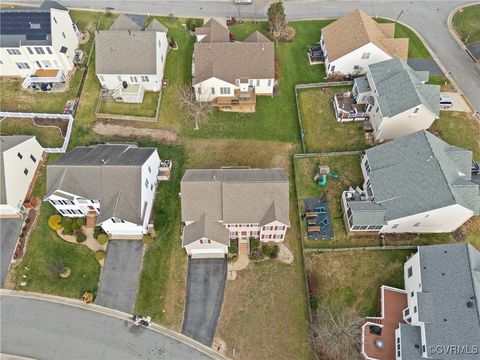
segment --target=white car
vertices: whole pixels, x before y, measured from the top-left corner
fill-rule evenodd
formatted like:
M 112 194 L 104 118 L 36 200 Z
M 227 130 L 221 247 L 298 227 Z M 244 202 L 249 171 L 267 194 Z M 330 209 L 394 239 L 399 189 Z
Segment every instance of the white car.
M 248 5 L 252 4 L 253 0 L 233 0 L 233 3 L 236 5 Z
M 453 100 L 451 98 L 442 96 L 440 98 L 440 107 L 444 109 L 447 109 L 452 107 L 453 105 Z

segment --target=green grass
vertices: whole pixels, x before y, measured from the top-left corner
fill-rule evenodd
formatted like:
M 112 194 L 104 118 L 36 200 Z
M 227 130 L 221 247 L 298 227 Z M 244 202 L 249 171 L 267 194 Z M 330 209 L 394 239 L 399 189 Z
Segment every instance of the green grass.
M 112 99 L 108 100 L 100 100 L 99 113 L 107 114 L 124 115 L 144 117 L 156 117 L 156 112 L 159 94 L 158 92 L 152 92 L 148 91 L 150 92 L 145 92 L 143 102 L 141 103 L 128 103 L 118 102 Z
M 42 147 L 49 147 L 51 148 L 62 147 L 64 140 L 61 135 L 61 131 L 59 128 L 51 127 L 40 127 L 33 125 L 32 119 L 10 118 L 9 119 L 5 119 L 0 122 L 0 128 L 1 132 L 10 135 L 31 135 L 36 136 L 36 138 Z
M 471 5 L 463 8 L 463 12 L 457 12 L 453 17 L 452 22 L 454 29 L 462 41 L 467 45 L 480 41 L 480 5 Z
M 91 291 L 96 294 L 100 271 L 100 266 L 95 258 L 94 253 L 85 246 L 69 243 L 59 238 L 55 232 L 48 227 L 48 217 L 56 212 L 52 206 L 44 201 L 41 206 L 38 222 L 28 241 L 27 251 L 17 268 L 16 277 L 16 288 L 29 291 L 38 292 L 79 299 L 85 290 Z M 66 279 L 62 279 L 51 271 L 53 262 L 61 258 L 66 266 L 71 268 L 71 276 Z M 18 286 L 21 281 L 27 281 L 27 287 Z
M 355 122 L 341 123 L 336 120 L 332 99 L 335 93 L 339 93 L 351 90 L 351 88 L 341 87 L 331 87 L 327 92 L 323 92 L 320 88 L 307 89 L 298 91 L 298 99 L 302 122 L 306 152 L 326 152 L 337 151 L 360 150 L 367 148 L 362 121 Z
M 351 251 L 335 253 L 308 254 L 306 258 L 306 266 L 310 276 L 315 278 L 318 285 L 316 289 L 312 289 L 315 296 L 319 302 L 323 302 L 336 312 L 358 312 L 358 316 L 374 316 L 378 314 L 378 305 L 380 298 L 380 289 L 381 285 L 403 288 L 403 264 L 412 251 L 406 250 L 389 250 L 387 251 Z
M 395 26 L 395 38 L 409 38 L 409 44 L 408 59 L 417 59 L 432 60 L 433 58 L 423 43 L 413 30 L 404 25 L 397 23 Z M 379 23 L 392 23 L 393 21 L 387 19 L 379 18 L 374 19 Z

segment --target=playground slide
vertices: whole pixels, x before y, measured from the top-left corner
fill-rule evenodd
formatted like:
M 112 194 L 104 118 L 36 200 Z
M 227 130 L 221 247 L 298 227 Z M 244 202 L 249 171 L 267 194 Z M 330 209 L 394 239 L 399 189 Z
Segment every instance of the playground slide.
M 321 186 L 325 186 L 327 181 L 327 176 L 329 176 L 335 179 L 338 179 L 338 175 L 334 173 L 330 172 L 328 173 L 323 175 L 319 182 L 317 183 Z

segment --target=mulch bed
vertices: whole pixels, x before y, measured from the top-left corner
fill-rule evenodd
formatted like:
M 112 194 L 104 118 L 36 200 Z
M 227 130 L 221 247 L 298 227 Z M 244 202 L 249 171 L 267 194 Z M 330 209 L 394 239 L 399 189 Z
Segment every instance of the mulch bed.
M 67 137 L 66 136 L 68 126 L 68 122 L 67 120 L 59 119 L 39 118 L 34 118 L 33 121 L 36 125 L 45 126 L 54 126 L 60 128 L 62 135 L 63 138 Z

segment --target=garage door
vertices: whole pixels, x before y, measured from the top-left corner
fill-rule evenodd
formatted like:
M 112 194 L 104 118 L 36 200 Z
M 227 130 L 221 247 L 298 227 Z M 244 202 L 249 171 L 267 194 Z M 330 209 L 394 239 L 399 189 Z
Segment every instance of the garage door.
M 191 258 L 194 259 L 216 258 L 224 258 L 225 256 L 223 249 L 206 249 L 202 250 L 196 249 L 192 249 L 191 252 Z

